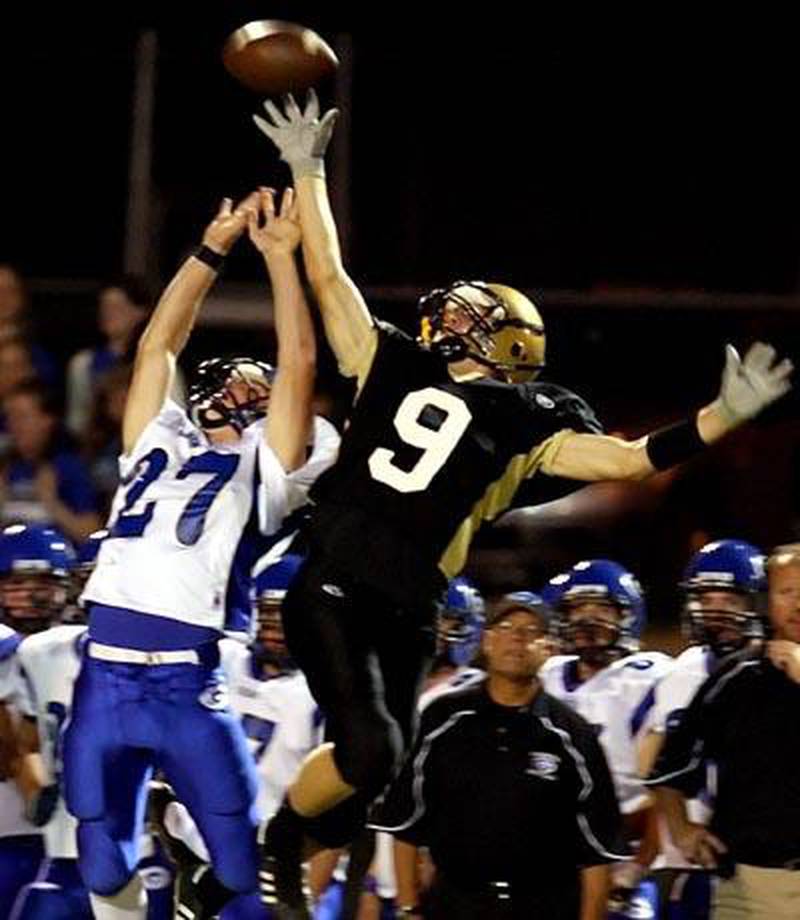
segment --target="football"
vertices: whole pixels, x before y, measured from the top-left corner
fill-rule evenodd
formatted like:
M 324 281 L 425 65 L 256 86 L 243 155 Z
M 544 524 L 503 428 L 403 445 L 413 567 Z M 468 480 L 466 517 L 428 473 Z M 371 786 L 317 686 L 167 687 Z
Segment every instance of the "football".
M 289 92 L 298 93 L 316 85 L 334 72 L 339 64 L 333 49 L 314 31 L 298 24 L 275 20 L 251 21 L 233 32 L 225 42 L 222 54 L 223 63 L 229 73 L 248 89 L 261 95 L 281 95 Z

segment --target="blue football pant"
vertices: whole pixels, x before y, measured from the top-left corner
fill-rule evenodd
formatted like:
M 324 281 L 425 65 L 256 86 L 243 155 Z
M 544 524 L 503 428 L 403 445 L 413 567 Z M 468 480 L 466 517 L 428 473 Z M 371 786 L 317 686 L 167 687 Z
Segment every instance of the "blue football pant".
M 155 769 L 160 769 L 194 819 L 207 845 L 217 877 L 226 887 L 243 894 L 257 889 L 256 813 L 257 775 L 239 720 L 227 707 L 224 681 L 220 669 L 189 664 L 152 666 L 109 663 L 86 657 L 75 687 L 72 715 L 64 735 L 64 780 L 67 808 L 79 820 L 78 839 L 80 869 L 88 888 L 100 895 L 111 896 L 128 883 L 138 865 L 137 844 L 143 828 L 148 783 Z
M 44 859 L 42 865 L 42 870 L 35 881 L 25 887 L 20 893 L 8 920 L 94 920 L 88 893 L 79 872 L 77 861 L 70 859 Z
M 43 842 L 40 835 L 20 836 L 0 837 L 0 917 L 6 918 L 10 916 L 11 910 L 21 889 L 35 880 L 40 870 L 44 856 Z

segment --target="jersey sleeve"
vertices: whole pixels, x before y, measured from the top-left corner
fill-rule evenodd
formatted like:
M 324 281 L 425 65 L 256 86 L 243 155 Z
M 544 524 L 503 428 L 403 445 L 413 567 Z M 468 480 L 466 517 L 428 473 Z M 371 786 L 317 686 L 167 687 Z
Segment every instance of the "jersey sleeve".
M 18 660 L 17 656 L 22 637 L 10 630 L 6 631 L 5 627 L 0 627 L 0 703 L 16 704 L 20 688 Z
M 541 446 L 535 455 L 536 461 L 529 471 L 529 476 L 539 471 L 548 474 L 564 440 L 570 435 L 576 433 L 603 434 L 603 428 L 591 407 L 581 397 L 569 390 L 555 384 L 534 382 L 523 386 L 523 396 L 530 413 L 530 427 L 533 437 Z
M 307 503 L 310 487 L 321 473 L 335 462 L 338 452 L 340 438 L 334 426 L 324 418 L 316 417 L 314 421 L 314 440 L 311 453 L 306 463 L 288 474 L 263 437 L 258 444 L 259 481 L 257 498 L 260 530 L 266 536 L 274 536 L 289 515 Z
M 679 790 L 689 798 L 696 796 L 704 788 L 706 777 L 706 766 L 713 741 L 713 731 L 715 702 L 719 697 L 716 689 L 720 675 L 716 674 L 703 685 L 679 718 L 669 720 L 665 727 L 665 743 L 649 776 L 644 782 L 650 786 L 665 786 Z
M 120 477 L 123 481 L 132 473 L 137 463 L 152 445 L 157 447 L 165 430 L 172 436 L 176 436 L 181 429 L 190 427 L 195 429 L 183 408 L 168 398 L 165 402 L 161 410 L 145 427 L 129 453 L 120 455 L 119 462 Z M 195 436 L 199 439 L 199 433 L 195 432 Z

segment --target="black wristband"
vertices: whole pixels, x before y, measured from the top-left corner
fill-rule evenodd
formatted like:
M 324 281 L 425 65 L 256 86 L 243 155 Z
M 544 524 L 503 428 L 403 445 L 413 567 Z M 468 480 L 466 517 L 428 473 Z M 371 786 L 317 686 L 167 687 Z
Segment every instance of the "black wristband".
M 212 249 L 205 244 L 201 244 L 192 255 L 197 259 L 205 264 L 213 270 L 219 272 L 223 266 L 225 261 L 225 255 L 217 252 Z
M 696 418 L 685 420 L 657 431 L 648 436 L 646 449 L 649 460 L 656 470 L 665 470 L 675 465 L 686 461 L 702 451 L 707 446 L 701 437 L 697 425 Z

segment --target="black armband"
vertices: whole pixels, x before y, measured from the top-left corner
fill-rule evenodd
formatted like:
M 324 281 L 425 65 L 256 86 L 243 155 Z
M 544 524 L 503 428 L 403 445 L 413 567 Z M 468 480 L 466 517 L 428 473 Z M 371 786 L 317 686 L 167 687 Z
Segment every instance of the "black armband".
M 225 261 L 225 255 L 217 252 L 206 245 L 202 244 L 192 253 L 193 257 L 202 262 L 216 272 L 219 272 L 223 266 Z
M 700 435 L 695 417 L 677 423 L 657 431 L 648 436 L 646 447 L 647 454 L 650 462 L 656 470 L 664 470 L 690 459 L 705 449 L 706 445 Z

